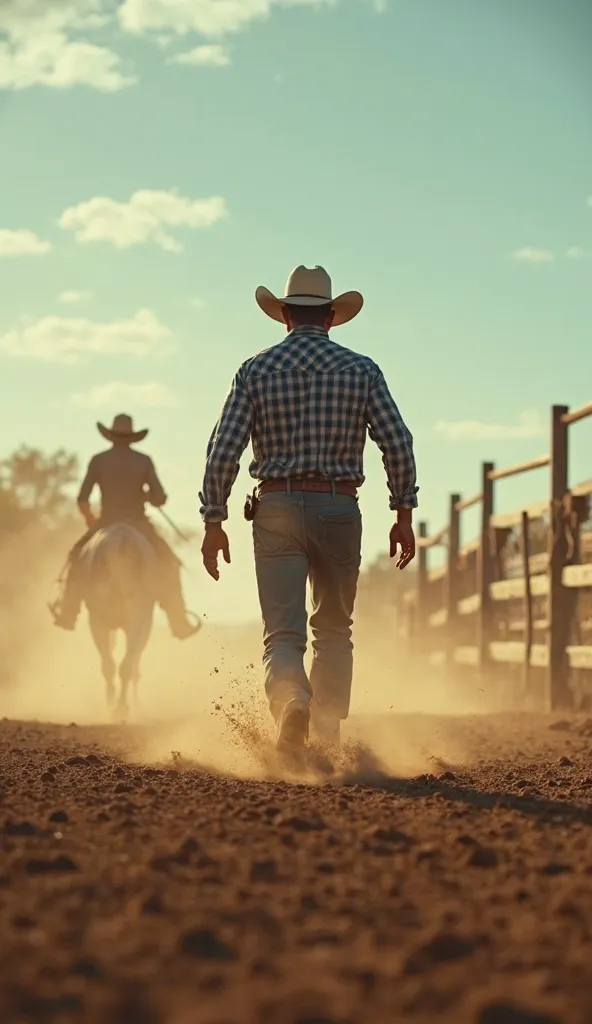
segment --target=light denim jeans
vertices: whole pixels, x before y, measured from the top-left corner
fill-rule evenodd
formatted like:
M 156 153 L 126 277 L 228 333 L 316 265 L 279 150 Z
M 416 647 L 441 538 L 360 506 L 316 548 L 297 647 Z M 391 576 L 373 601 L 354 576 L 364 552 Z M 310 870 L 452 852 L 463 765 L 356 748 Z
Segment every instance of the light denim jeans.
M 357 499 L 349 496 L 310 492 L 271 492 L 261 496 L 253 524 L 256 573 L 264 628 L 264 650 L 265 686 L 272 714 L 278 720 L 288 700 L 313 701 L 312 711 L 323 717 L 346 719 L 349 711 L 353 663 L 351 627 L 361 559 L 362 520 Z M 311 585 L 312 611 L 311 618 L 313 658 L 309 681 L 304 666 L 307 638 L 306 579 Z

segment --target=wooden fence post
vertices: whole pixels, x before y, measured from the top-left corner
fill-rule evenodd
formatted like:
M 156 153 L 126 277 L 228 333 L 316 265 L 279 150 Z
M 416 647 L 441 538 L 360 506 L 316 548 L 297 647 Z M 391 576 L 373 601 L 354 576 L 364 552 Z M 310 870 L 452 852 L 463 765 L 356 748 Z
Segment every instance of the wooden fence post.
M 421 638 L 420 643 L 423 643 L 426 624 L 427 624 L 427 587 L 428 581 L 427 568 L 428 550 L 424 545 L 419 547 L 418 560 L 417 589 L 417 607 L 418 611 L 417 620 L 417 630 Z M 419 523 L 419 535 L 420 539 L 425 539 L 428 535 L 428 527 L 427 522 L 423 521 Z
M 494 509 L 494 481 L 489 477 L 494 469 L 494 462 L 483 462 L 481 470 L 482 481 L 481 528 L 480 545 L 478 555 L 478 585 L 480 602 L 479 609 L 477 644 L 478 648 L 478 662 L 481 673 L 485 672 L 491 663 L 489 647 L 492 637 L 492 605 L 490 587 L 493 580 L 493 570 L 495 563 L 495 553 L 492 549 L 491 520 Z
M 571 621 L 570 613 L 572 602 L 567 600 L 562 581 L 562 575 L 567 556 L 567 537 L 563 528 L 562 501 L 568 489 L 568 426 L 562 422 L 562 417 L 569 411 L 567 406 L 553 405 L 551 411 L 550 516 L 548 539 L 548 644 L 547 701 L 550 710 L 566 707 L 571 703 L 568 685 L 568 668 L 566 650 L 568 644 Z
M 523 681 L 525 696 L 530 696 L 530 679 L 531 675 L 530 668 L 533 632 L 532 595 L 531 589 L 530 566 L 529 519 L 527 511 L 523 511 L 521 519 L 521 546 L 522 566 L 524 581 L 524 643 Z
M 460 514 L 456 507 L 460 502 L 461 498 L 460 494 L 450 494 L 450 503 L 448 541 L 448 559 L 446 584 L 446 608 L 447 612 L 446 627 L 447 640 L 446 644 L 447 656 L 447 669 L 451 670 L 454 660 L 454 654 L 458 638 L 459 567 L 460 527 Z

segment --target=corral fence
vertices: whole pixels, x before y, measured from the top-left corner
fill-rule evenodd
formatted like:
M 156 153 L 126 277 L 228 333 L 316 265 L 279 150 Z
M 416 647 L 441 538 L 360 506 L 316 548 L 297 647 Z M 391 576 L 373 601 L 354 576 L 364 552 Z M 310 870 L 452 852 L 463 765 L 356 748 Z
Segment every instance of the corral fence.
M 551 454 L 499 470 L 490 462 L 482 462 L 480 491 L 467 499 L 451 493 L 448 525 L 430 536 L 426 522 L 419 523 L 417 585 L 402 595 L 399 611 L 399 629 L 411 660 L 447 670 L 471 685 L 510 686 L 514 703 L 549 710 L 586 707 L 592 700 L 592 479 L 571 486 L 568 479 L 568 443 L 571 426 L 592 415 L 592 403 L 572 411 L 558 404 L 551 408 Z M 544 468 L 549 469 L 549 498 L 511 513 L 495 514 L 494 506 L 496 481 Z M 475 540 L 461 545 L 461 513 L 476 506 L 480 508 L 480 530 Z M 428 553 L 441 547 L 446 549 L 445 564 L 430 568 Z

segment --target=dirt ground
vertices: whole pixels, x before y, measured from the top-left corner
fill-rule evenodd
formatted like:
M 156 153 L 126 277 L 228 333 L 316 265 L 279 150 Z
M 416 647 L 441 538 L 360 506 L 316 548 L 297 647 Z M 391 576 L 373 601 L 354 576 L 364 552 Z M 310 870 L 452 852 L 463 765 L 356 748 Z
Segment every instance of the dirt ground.
M 462 766 L 432 759 L 431 772 L 418 776 L 389 775 L 361 746 L 350 746 L 341 764 L 331 766 L 320 753 L 315 764 L 317 782 L 272 777 L 240 778 L 193 766 L 174 753 L 158 765 L 141 758 L 147 742 L 142 728 L 53 725 L 1 721 L 0 1018 L 3 1024 L 40 1021 L 104 1024 L 373 1024 L 399 1021 L 486 1024 L 587 1024 L 592 1021 L 592 721 L 528 716 L 458 718 L 396 717 L 381 723 L 382 746 L 414 731 L 427 745 L 444 731 L 464 750 Z

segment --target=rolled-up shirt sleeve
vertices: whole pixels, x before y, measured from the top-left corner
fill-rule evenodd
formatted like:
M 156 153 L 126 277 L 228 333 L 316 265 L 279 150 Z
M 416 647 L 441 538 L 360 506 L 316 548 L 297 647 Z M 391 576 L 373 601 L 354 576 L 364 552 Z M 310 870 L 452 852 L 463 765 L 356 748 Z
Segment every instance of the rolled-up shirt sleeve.
M 235 376 L 224 404 L 221 415 L 209 439 L 202 488 L 199 494 L 201 518 L 205 522 L 222 522 L 228 518 L 227 503 L 240 466 L 240 459 L 250 439 L 254 420 L 254 407 L 246 385 L 242 367 Z
M 413 447 L 413 439 L 391 394 L 383 374 L 378 367 L 370 388 L 367 407 L 367 421 L 370 438 L 376 443 L 382 453 L 390 497 L 389 504 L 390 509 L 405 508 L 413 509 L 418 506 L 416 475 L 416 465 Z
M 86 474 L 82 482 L 77 499 L 78 504 L 86 504 L 88 503 L 94 487 L 97 483 L 96 462 L 95 456 L 90 461 L 87 468 Z
M 153 461 L 149 459 L 146 482 L 146 495 L 150 503 L 156 507 L 161 507 L 167 502 L 167 495 L 159 478 L 154 465 Z

